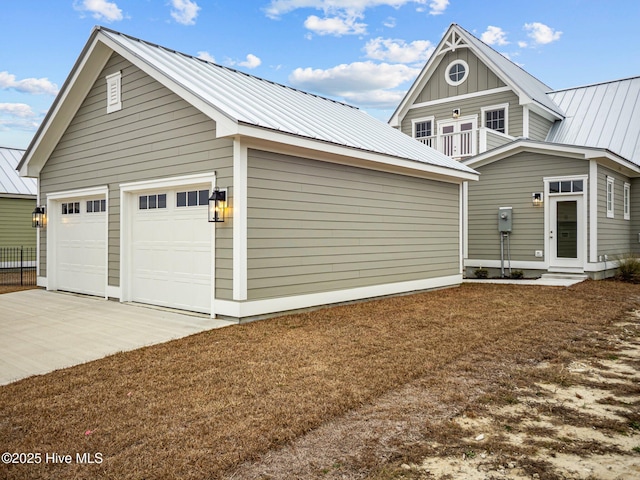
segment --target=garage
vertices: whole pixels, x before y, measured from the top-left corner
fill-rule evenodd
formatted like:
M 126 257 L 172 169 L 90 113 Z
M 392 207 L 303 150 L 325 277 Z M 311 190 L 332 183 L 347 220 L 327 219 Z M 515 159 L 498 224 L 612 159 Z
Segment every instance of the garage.
M 105 296 L 106 288 L 107 238 L 107 204 L 105 195 L 82 195 L 65 198 L 53 198 L 49 205 L 50 239 L 52 245 L 49 263 L 51 281 L 48 287 L 52 289 L 99 296 Z
M 131 192 L 128 196 L 130 242 L 128 268 L 130 301 L 204 313 L 211 313 L 213 227 L 207 220 L 207 208 L 211 183 Z

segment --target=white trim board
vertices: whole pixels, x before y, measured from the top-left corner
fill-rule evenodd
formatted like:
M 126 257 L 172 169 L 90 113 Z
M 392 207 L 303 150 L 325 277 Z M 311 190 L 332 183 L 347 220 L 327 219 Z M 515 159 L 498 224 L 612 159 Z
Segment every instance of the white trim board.
M 319 306 L 377 297 L 460 285 L 462 281 L 462 274 L 458 274 L 449 276 L 388 284 L 376 285 L 343 290 L 274 298 L 242 302 L 216 299 L 217 314 L 237 318 L 251 317 Z

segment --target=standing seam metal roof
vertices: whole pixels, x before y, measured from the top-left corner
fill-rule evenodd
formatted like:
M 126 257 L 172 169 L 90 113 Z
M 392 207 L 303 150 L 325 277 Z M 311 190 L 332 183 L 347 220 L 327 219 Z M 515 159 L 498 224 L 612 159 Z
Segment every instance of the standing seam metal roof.
M 410 137 L 354 107 L 256 77 L 131 37 L 118 32 L 100 27 L 99 31 L 121 47 L 186 89 L 226 116 L 238 122 L 356 149 L 424 163 L 475 174 L 473 170 Z
M 35 196 L 37 193 L 37 184 L 35 179 L 31 178 L 20 177 L 16 168 L 24 153 L 25 150 L 0 147 L 0 195 L 4 194 L 19 195 L 31 195 Z
M 625 158 L 640 166 L 640 76 L 615 81 L 550 92 L 548 96 L 566 112 L 566 118 L 561 122 L 556 122 L 547 136 L 547 142 L 604 148 Z

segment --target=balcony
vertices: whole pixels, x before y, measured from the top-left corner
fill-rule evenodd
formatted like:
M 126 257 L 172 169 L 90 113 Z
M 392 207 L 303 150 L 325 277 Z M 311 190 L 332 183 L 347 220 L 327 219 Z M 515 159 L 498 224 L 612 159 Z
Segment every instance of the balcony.
M 516 138 L 493 130 L 485 128 L 478 128 L 457 132 L 417 138 L 418 141 L 456 160 L 460 161 L 477 154 L 510 142 Z

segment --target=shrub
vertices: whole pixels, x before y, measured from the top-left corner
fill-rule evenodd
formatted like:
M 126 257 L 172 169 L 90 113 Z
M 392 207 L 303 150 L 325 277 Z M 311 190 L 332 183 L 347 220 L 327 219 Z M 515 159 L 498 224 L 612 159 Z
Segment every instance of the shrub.
M 477 269 L 474 272 L 475 277 L 479 279 L 487 279 L 488 277 L 488 270 L 484 268 L 481 267 Z
M 626 256 L 619 258 L 619 264 L 618 271 L 616 277 L 619 280 L 631 283 L 640 283 L 640 259 L 636 254 L 630 254 Z
M 524 277 L 524 272 L 521 270 L 513 270 L 511 273 L 511 278 L 514 279 L 523 279 Z

